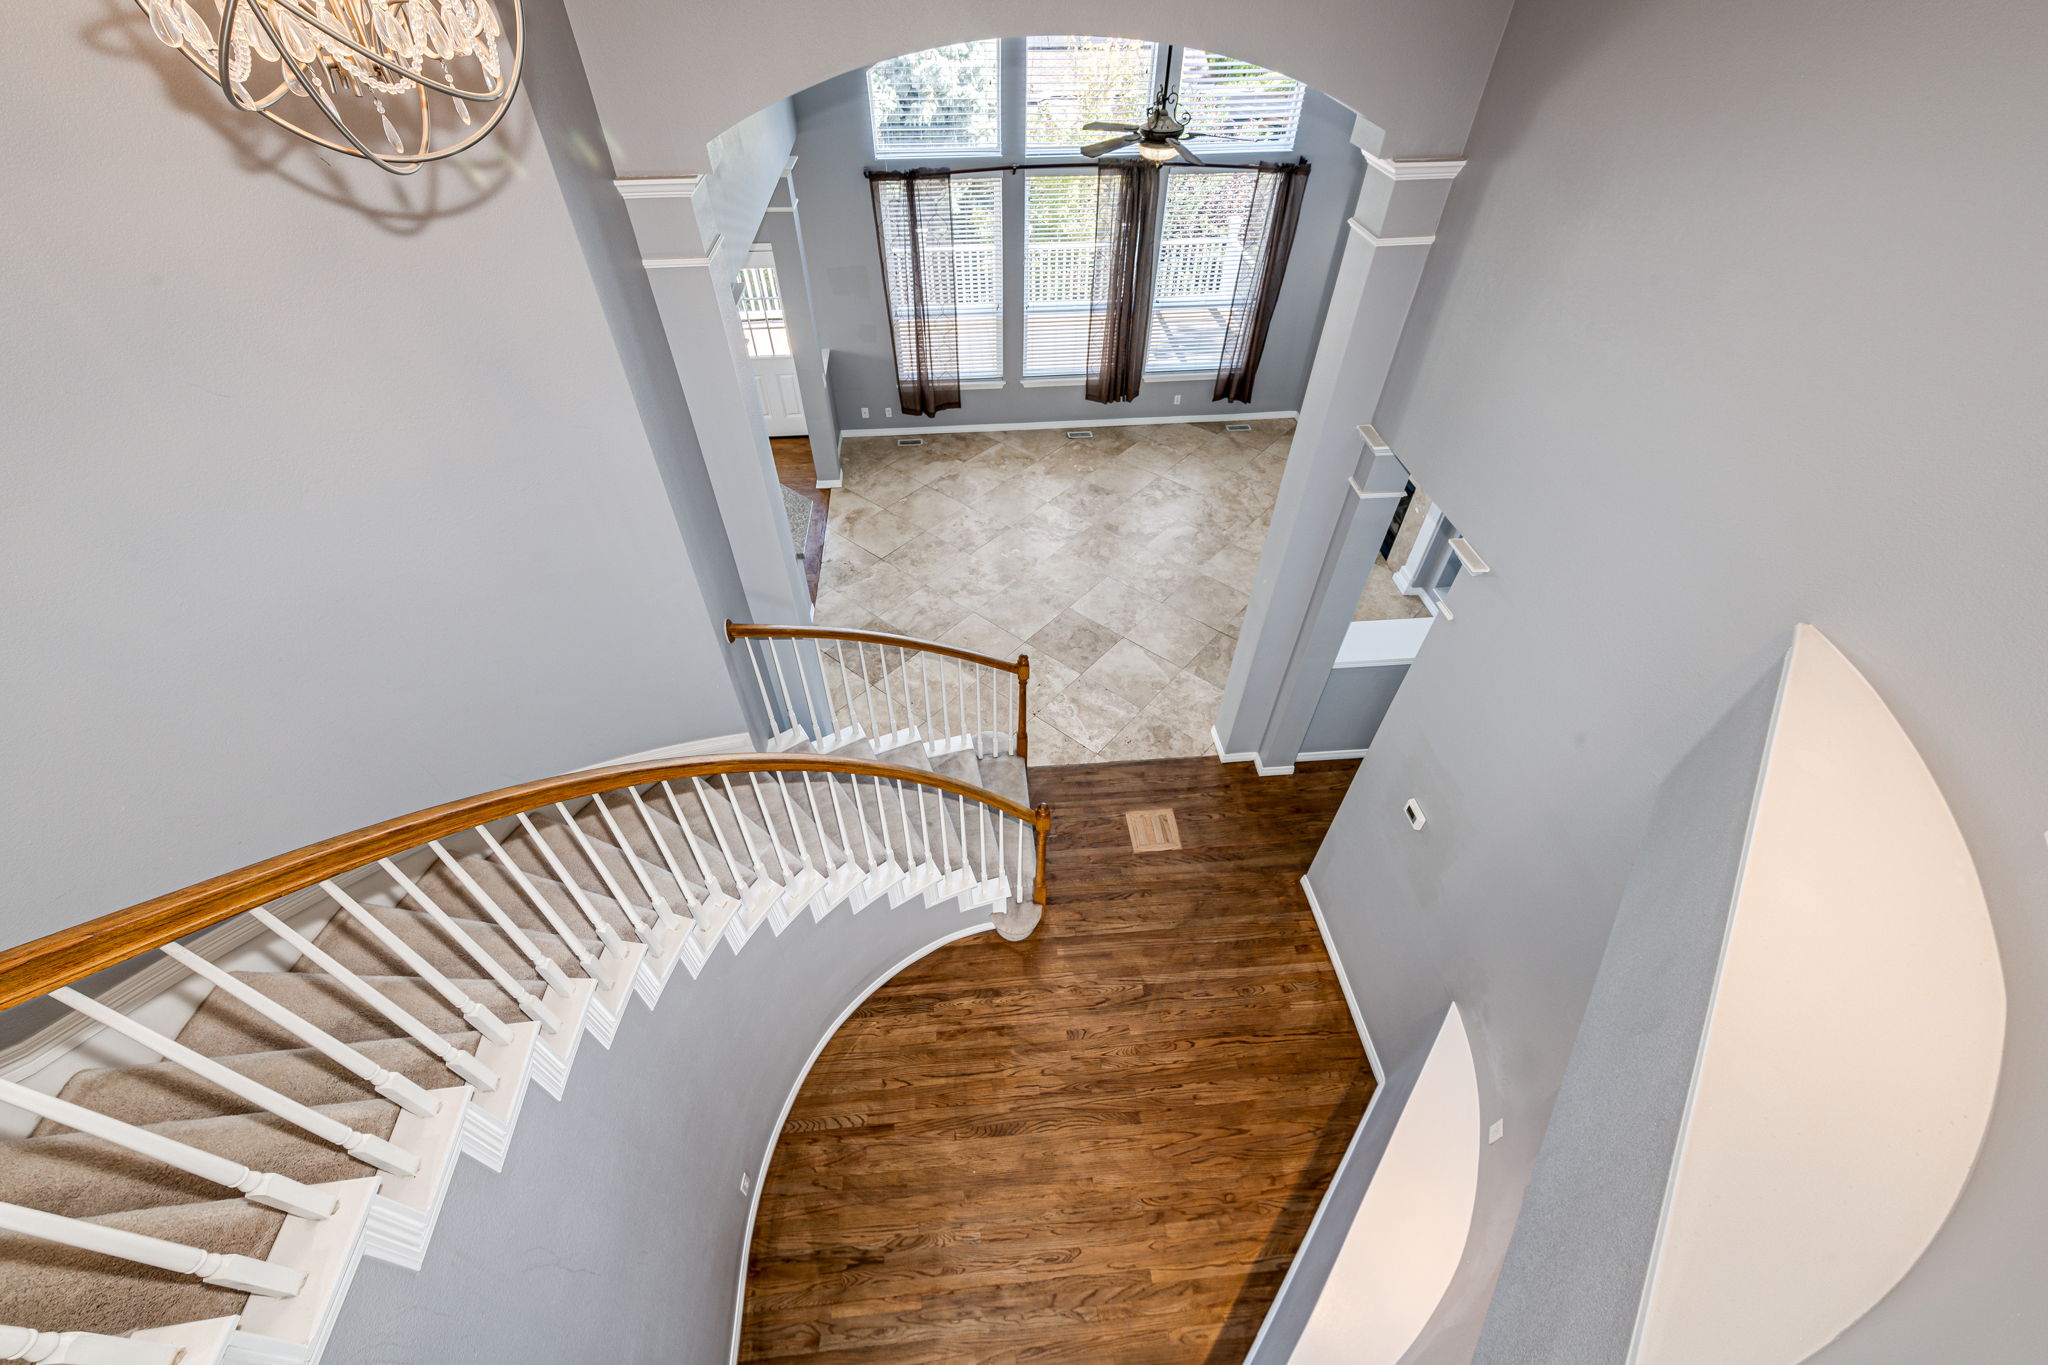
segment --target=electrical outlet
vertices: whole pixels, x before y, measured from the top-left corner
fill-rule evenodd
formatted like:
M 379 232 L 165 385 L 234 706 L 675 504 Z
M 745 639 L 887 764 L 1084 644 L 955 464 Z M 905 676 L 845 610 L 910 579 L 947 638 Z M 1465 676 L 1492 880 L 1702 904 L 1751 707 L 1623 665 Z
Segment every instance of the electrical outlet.
M 1420 830 L 1426 825 L 1426 817 L 1418 802 L 1413 797 L 1404 804 L 1403 811 L 1408 821 L 1415 830 Z
M 860 409 L 861 418 L 868 419 L 870 416 L 870 410 L 867 406 Z
M 1172 400 L 1173 405 L 1181 405 L 1183 395 L 1177 393 L 1173 395 Z
M 749 1195 L 751 1191 L 751 1172 L 741 1172 L 739 1179 L 739 1192 L 744 1196 Z
M 893 417 L 893 408 L 885 406 L 884 411 L 885 419 Z
M 1504 1135 L 1504 1120 L 1496 1119 L 1490 1127 L 1488 1133 L 1488 1145 L 1498 1142 Z

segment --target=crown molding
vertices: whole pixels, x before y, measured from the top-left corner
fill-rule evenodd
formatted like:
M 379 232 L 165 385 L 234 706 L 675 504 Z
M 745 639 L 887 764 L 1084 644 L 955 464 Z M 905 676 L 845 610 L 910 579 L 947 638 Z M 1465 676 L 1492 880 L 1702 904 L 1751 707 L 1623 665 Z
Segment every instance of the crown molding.
M 616 179 L 614 183 L 623 199 L 693 198 L 705 177 L 695 174 L 671 177 Z
M 1355 217 L 1346 220 L 1350 229 L 1376 247 L 1417 246 L 1425 246 L 1435 243 L 1435 235 L 1399 237 L 1382 237 L 1374 233 Z
M 1361 148 L 1361 154 L 1370 167 L 1396 181 L 1411 180 L 1454 180 L 1467 164 L 1464 159 L 1437 158 L 1383 158 Z
M 683 256 L 642 258 L 642 266 L 649 270 L 681 268 L 699 268 L 711 266 L 721 250 L 724 238 L 720 236 L 713 239 L 702 256 Z

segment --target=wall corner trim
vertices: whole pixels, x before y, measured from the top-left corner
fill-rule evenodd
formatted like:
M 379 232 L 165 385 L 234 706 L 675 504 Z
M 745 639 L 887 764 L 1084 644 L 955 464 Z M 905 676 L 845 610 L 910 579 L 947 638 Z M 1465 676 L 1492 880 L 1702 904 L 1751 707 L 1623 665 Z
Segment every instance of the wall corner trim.
M 678 268 L 708 268 L 714 261 L 723 246 L 723 235 L 713 238 L 703 256 L 650 257 L 641 259 L 643 267 L 650 270 Z
M 1356 216 L 1347 220 L 1348 227 L 1374 247 L 1423 246 L 1432 245 L 1436 239 L 1435 235 L 1396 237 L 1381 237 L 1370 230 Z
M 679 176 L 621 179 L 613 181 L 623 199 L 693 198 L 705 179 L 700 173 Z
M 1396 181 L 1413 180 L 1453 180 L 1465 168 L 1467 161 L 1460 159 L 1439 157 L 1435 158 L 1384 158 L 1361 148 L 1361 154 L 1370 168 Z

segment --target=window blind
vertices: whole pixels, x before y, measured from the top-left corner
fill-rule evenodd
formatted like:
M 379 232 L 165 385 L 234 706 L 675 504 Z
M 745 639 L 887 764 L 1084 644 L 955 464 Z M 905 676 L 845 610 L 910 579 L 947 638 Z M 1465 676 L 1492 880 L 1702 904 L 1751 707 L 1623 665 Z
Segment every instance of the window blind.
M 1157 45 L 1147 41 L 1082 35 L 1053 35 L 1027 37 L 1025 110 L 1026 152 L 1030 156 L 1075 154 L 1081 146 L 1101 140 L 1111 134 L 1083 130 L 1082 125 L 1090 121 L 1141 122 L 1156 84 Z
M 999 121 L 1000 72 L 997 40 L 989 39 L 936 48 L 888 59 L 868 69 L 870 115 L 876 156 L 884 158 L 941 155 L 995 154 L 1000 151 Z
M 1084 174 L 1030 174 L 1025 177 L 1026 200 L 1024 376 L 1076 376 L 1085 370 L 1093 268 L 1098 249 L 1096 237 L 1096 177 L 1092 171 Z
M 1205 135 L 1191 144 L 1204 158 L 1218 152 L 1290 150 L 1296 141 L 1304 92 L 1302 83 L 1236 58 L 1188 48 L 1182 52 L 1178 85 L 1181 110 L 1193 129 Z
M 962 380 L 1001 379 L 1003 372 L 1003 297 L 1001 259 L 1001 175 L 955 175 L 952 184 L 953 236 L 959 371 Z
M 1216 369 L 1232 307 L 1256 171 L 1168 168 L 1161 224 L 1154 304 L 1147 354 L 1147 372 Z

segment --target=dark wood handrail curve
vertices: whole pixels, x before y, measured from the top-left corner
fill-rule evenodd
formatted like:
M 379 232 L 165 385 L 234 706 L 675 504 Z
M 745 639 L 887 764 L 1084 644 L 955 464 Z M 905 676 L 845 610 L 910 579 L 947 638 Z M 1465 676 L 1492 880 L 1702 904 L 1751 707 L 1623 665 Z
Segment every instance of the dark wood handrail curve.
M 744 623 L 728 619 L 726 629 L 729 644 L 743 638 L 778 639 L 806 639 L 866 643 L 932 653 L 1012 673 L 1017 679 L 1016 729 L 1014 739 L 1016 756 L 1026 760 L 1029 755 L 1028 721 L 1029 717 L 1028 689 L 1030 674 L 1029 656 L 1020 654 L 1014 662 L 922 639 L 879 632 L 813 627 L 790 627 Z
M 1029 655 L 1020 655 L 1014 662 L 918 638 L 878 632 L 827 628 L 791 627 L 745 623 L 728 620 L 726 624 L 728 642 L 744 638 L 795 638 L 868 643 L 938 654 L 1023 676 L 1029 672 Z
M 659 781 L 749 772 L 817 772 L 898 780 L 971 799 L 1035 827 L 1039 870 L 1034 899 L 1043 904 L 1044 846 L 1051 819 L 1049 807 L 1028 808 L 997 793 L 932 772 L 863 759 L 801 754 L 746 754 L 703 759 L 652 761 L 587 770 L 506 787 L 384 821 L 294 850 L 57 932 L 0 953 L 0 1010 L 12 1007 L 307 887 L 457 832 L 554 803 Z

